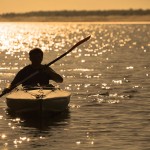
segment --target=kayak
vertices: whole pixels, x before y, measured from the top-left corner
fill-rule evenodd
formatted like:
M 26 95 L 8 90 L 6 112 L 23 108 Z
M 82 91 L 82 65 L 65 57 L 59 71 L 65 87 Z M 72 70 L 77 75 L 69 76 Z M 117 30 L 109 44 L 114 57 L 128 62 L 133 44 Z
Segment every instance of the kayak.
M 67 91 L 62 90 L 57 88 L 41 87 L 31 87 L 33 88 L 29 88 L 20 90 L 16 90 L 9 94 L 6 98 L 6 103 L 9 109 L 18 113 L 35 112 L 45 113 L 46 112 L 59 112 L 63 111 L 68 108 L 68 103 L 69 105 L 71 93 Z

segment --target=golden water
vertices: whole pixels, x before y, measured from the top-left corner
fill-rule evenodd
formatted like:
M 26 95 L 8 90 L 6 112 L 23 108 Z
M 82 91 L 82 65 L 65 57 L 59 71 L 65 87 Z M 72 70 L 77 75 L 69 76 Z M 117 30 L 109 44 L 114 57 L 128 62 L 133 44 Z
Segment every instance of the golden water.
M 5 96 L 1 98 L 0 105 L 0 149 L 5 150 L 19 149 L 23 150 L 30 149 L 43 150 L 47 149 L 56 150 L 64 149 L 75 150 L 100 150 L 148 150 L 150 147 L 150 91 L 150 41 L 150 24 L 115 24 L 65 23 L 0 23 L 0 86 L 1 90 L 5 87 L 7 83 L 11 82 L 16 72 L 26 65 L 30 63 L 28 59 L 28 54 L 29 50 L 35 47 L 40 47 L 44 52 L 44 63 L 47 63 L 54 59 L 58 56 L 62 54 L 70 48 L 77 42 L 86 36 L 91 35 L 91 39 L 87 42 L 51 66 L 64 77 L 64 83 L 58 85 L 62 88 L 71 92 L 72 94 L 69 111 L 55 116 L 50 116 L 47 118 L 22 118 L 16 115 L 12 115 L 7 112 L 7 107 L 5 103 Z

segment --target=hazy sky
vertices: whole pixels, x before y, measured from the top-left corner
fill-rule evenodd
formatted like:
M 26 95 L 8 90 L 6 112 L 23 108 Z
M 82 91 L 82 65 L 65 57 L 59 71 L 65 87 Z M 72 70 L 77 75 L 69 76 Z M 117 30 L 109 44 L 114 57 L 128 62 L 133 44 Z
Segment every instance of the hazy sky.
M 99 10 L 118 9 L 131 9 L 129 8 L 136 9 L 140 9 L 138 8 L 146 9 L 150 9 L 150 0 L 0 0 L 0 13 L 13 12 L 24 12 L 44 10 Z

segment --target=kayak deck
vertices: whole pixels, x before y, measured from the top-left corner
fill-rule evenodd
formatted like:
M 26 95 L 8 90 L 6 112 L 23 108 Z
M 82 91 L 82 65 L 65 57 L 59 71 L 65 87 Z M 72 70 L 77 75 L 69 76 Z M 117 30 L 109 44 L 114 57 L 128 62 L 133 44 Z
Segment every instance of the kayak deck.
M 6 97 L 6 101 L 7 105 L 11 110 L 22 113 L 23 112 L 35 112 L 39 111 L 44 112 L 59 112 L 64 110 L 67 108 L 70 101 L 70 99 L 71 93 L 63 90 L 57 89 L 48 89 L 40 88 L 38 89 L 34 88 L 36 89 L 21 90 L 15 91 L 11 93 Z

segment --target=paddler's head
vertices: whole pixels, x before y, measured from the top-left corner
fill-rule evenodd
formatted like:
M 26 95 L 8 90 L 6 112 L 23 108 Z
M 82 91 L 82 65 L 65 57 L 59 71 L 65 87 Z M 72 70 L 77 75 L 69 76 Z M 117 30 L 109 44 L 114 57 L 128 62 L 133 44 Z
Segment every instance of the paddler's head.
M 42 50 L 38 48 L 36 48 L 32 49 L 29 53 L 29 58 L 32 63 L 32 65 L 34 65 L 36 67 L 40 66 L 43 59 L 43 54 Z

